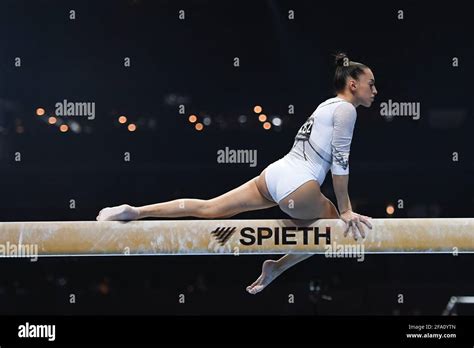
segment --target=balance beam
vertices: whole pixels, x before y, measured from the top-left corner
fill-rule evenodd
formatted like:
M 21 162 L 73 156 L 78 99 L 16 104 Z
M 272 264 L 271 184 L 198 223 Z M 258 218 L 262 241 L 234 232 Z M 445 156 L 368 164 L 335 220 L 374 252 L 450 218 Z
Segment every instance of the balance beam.
M 0 222 L 0 251 L 17 246 L 35 245 L 39 256 L 157 255 L 264 254 L 308 253 L 315 254 L 325 253 L 328 247 L 337 245 L 350 246 L 363 246 L 364 253 L 474 253 L 474 218 L 441 218 L 439 219 L 372 219 L 373 230 L 369 231 L 367 239 L 356 241 L 350 236 L 342 237 L 345 225 L 340 219 L 324 219 L 307 222 L 292 220 L 148 220 L 126 222 L 108 221 L 104 222 L 90 221 L 44 222 Z

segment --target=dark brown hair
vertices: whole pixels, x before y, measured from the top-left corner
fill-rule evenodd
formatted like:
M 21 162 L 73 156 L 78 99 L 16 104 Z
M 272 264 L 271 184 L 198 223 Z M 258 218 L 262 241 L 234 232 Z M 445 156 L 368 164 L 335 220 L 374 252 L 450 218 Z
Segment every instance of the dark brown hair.
M 361 63 L 350 61 L 348 57 L 345 53 L 337 53 L 335 56 L 335 60 L 336 68 L 334 78 L 334 88 L 336 93 L 341 91 L 345 88 L 347 79 L 351 77 L 358 80 L 359 75 L 364 74 L 364 69 L 368 69 L 368 67 Z

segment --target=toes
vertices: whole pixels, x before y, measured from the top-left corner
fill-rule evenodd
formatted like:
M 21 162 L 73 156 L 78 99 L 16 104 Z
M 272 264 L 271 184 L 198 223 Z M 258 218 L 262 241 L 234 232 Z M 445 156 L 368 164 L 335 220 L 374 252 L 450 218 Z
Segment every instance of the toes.
M 97 220 L 100 221 L 104 221 L 105 220 L 104 215 L 105 214 L 101 213 L 97 216 Z
M 257 285 L 261 282 L 263 276 L 261 274 L 261 277 L 260 275 L 258 279 L 257 277 L 257 280 L 252 283 L 249 287 L 253 287 Z
M 104 214 L 108 208 L 104 208 L 100 210 L 96 218 L 98 222 L 99 221 L 103 221 L 104 219 Z
M 266 285 L 262 285 L 263 277 L 264 276 L 260 276 L 254 283 L 249 286 L 247 286 L 246 290 L 251 294 L 255 294 L 261 291 L 265 286 Z
M 253 287 L 247 291 L 249 292 L 249 293 L 253 295 L 259 293 L 262 289 L 263 291 L 264 286 L 260 285 L 256 285 L 258 286 Z

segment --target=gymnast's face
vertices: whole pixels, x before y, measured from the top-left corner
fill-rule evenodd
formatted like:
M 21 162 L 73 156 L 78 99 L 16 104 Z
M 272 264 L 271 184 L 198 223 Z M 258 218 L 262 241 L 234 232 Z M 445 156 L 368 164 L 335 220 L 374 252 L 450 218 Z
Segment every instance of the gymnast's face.
M 370 107 L 373 102 L 376 95 L 377 95 L 377 91 L 375 85 L 375 79 L 373 74 L 371 70 L 368 68 L 364 69 L 364 73 L 359 75 L 357 80 L 353 80 L 351 84 L 351 88 L 356 99 L 358 104 L 362 105 L 366 107 Z

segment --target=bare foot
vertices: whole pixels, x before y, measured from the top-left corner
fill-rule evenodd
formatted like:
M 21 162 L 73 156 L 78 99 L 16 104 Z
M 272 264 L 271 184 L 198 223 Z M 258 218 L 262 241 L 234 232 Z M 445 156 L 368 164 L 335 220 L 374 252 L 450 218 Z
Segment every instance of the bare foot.
M 262 266 L 262 273 L 255 282 L 245 289 L 251 294 L 255 294 L 261 291 L 268 285 L 277 277 L 281 274 L 280 270 L 278 268 L 278 262 L 274 260 L 265 260 Z
M 117 221 L 115 220 L 122 221 L 134 220 L 139 217 L 139 213 L 138 209 L 126 204 L 114 207 L 108 207 L 101 210 L 96 218 L 97 221 Z

